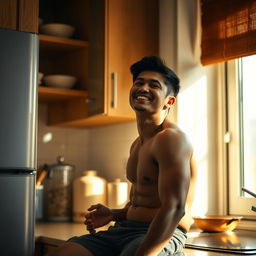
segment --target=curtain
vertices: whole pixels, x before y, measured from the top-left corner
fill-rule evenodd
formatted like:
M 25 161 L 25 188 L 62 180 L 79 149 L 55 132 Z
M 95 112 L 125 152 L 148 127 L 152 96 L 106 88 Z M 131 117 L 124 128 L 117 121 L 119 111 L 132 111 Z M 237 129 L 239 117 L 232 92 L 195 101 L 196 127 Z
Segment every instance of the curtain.
M 256 54 L 256 0 L 201 0 L 201 18 L 202 26 L 201 49 L 201 63 L 205 65 L 223 62 L 229 60 L 254 54 Z

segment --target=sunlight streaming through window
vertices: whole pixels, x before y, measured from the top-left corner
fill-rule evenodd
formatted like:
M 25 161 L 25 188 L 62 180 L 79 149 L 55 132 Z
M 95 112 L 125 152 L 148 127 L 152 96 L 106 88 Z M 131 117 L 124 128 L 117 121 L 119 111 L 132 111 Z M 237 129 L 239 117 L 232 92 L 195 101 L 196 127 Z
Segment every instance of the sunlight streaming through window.
M 207 210 L 208 191 L 207 190 L 208 185 L 207 164 L 207 150 L 208 146 L 207 139 L 208 141 L 207 122 L 207 85 L 206 78 L 207 77 L 203 76 L 189 87 L 182 91 L 179 96 L 178 103 L 178 123 L 181 128 L 188 136 L 193 146 L 195 156 L 198 168 L 198 175 L 194 203 L 192 211 L 192 215 L 202 215 L 206 214 Z

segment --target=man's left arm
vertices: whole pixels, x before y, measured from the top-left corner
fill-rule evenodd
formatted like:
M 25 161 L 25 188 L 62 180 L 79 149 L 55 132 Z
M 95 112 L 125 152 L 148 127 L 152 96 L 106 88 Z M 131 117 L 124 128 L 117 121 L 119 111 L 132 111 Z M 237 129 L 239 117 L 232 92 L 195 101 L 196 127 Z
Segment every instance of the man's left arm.
M 157 214 L 150 224 L 148 231 L 142 243 L 136 252 L 136 256 L 155 256 L 163 249 L 173 234 L 180 220 L 185 215 L 185 203 L 189 187 L 190 177 L 190 161 L 192 153 L 192 149 L 184 134 L 176 131 L 167 130 L 162 134 L 157 139 L 153 148 L 153 155 L 159 167 L 158 186 L 159 197 L 161 202 L 161 206 Z

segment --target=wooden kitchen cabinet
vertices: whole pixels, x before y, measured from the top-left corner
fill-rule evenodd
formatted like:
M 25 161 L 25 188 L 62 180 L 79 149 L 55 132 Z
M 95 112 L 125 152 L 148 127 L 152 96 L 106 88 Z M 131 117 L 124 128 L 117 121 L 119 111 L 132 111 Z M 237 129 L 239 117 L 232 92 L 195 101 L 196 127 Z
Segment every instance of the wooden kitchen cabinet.
M 53 22 L 73 25 L 76 30 L 73 38 L 62 38 L 39 34 L 40 43 L 39 64 L 39 71 L 45 74 L 67 74 L 78 77 L 78 82 L 73 90 L 66 90 L 53 88 L 39 87 L 39 102 L 43 103 L 48 105 L 48 125 L 63 126 L 87 127 L 124 122 L 135 120 L 135 116 L 129 105 L 129 90 L 132 83 L 132 79 L 129 70 L 130 65 L 144 56 L 149 55 L 158 55 L 158 0 L 78 0 L 74 1 L 64 0 L 8 0 L 0 2 L 0 27 L 38 33 L 38 16 L 42 19 L 44 24 Z
M 158 1 L 156 0 L 91 0 L 87 1 L 81 0 L 77 0 L 71 4 L 76 17 L 73 23 L 80 31 L 84 31 L 82 39 L 80 34 L 78 39 L 88 40 L 88 56 L 81 57 L 82 52 L 77 51 L 72 63 L 65 69 L 67 70 L 73 67 L 79 68 L 78 74 L 84 77 L 84 81 L 80 88 L 87 90 L 88 94 L 86 98 L 82 99 L 70 99 L 66 101 L 58 101 L 49 103 L 48 108 L 48 125 L 87 127 L 109 124 L 124 122 L 135 120 L 135 116 L 129 105 L 129 90 L 132 84 L 132 78 L 129 71 L 130 64 L 147 55 L 158 55 Z M 64 11 L 65 17 L 72 17 L 72 14 L 68 15 Z M 70 11 L 70 8 L 64 8 L 64 10 Z M 46 61 L 45 67 L 49 67 Z M 69 24 L 73 24 L 70 19 Z
M 38 33 L 38 1 L 40 0 L 3 0 L 5 1 L 0 1 L 0 27 L 3 28 L 16 30 L 21 31 L 29 32 Z
M 43 103 L 48 105 L 48 124 L 58 125 L 65 124 L 66 120 L 75 120 L 83 116 L 87 116 L 87 111 L 85 102 L 88 95 L 87 91 L 88 77 L 88 1 L 80 0 L 73 1 L 61 0 L 40 0 L 39 9 L 39 17 L 43 20 L 43 24 L 52 23 L 62 23 L 74 26 L 75 30 L 74 36 L 71 38 L 64 38 L 42 34 L 39 28 L 39 40 L 40 38 L 39 53 L 39 71 L 45 75 L 54 74 L 63 74 L 75 76 L 78 80 L 78 81 L 73 89 L 62 89 L 47 87 L 44 86 L 44 82 L 39 88 L 39 103 Z M 53 116 L 55 117 L 53 122 L 51 122 Z

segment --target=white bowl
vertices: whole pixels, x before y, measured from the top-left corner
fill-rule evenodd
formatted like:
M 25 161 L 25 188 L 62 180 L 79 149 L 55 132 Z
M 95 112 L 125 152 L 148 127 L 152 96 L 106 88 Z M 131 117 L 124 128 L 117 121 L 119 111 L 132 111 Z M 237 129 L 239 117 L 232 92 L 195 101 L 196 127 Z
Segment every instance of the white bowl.
M 50 87 L 61 88 L 68 89 L 72 88 L 75 84 L 77 80 L 77 78 L 73 76 L 67 75 L 61 75 L 57 74 L 59 75 L 48 75 L 44 76 L 44 79 L 43 79 L 46 86 Z
M 38 21 L 39 28 L 43 23 L 43 18 L 42 20 L 39 16 Z
M 64 38 L 71 37 L 74 33 L 75 29 L 73 26 L 65 24 L 55 23 L 50 23 L 48 24 L 44 24 L 40 26 L 40 31 L 45 34 L 51 35 L 59 37 L 66 37 Z
M 40 85 L 42 83 L 42 79 L 44 75 L 43 73 L 39 72 L 38 75 L 38 84 Z

